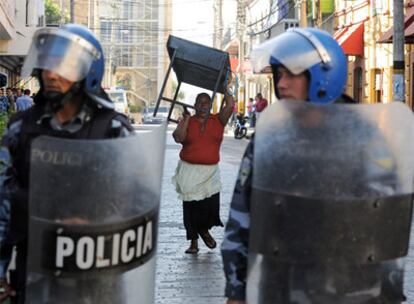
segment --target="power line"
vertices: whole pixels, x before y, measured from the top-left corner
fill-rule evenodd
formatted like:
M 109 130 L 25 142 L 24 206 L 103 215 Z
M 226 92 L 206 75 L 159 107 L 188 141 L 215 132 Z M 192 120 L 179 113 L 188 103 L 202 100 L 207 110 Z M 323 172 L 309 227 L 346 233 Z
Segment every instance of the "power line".
M 280 8 L 278 4 L 275 8 L 275 9 L 269 11 L 269 13 L 265 16 L 259 19 L 254 22 L 247 25 L 247 27 L 252 27 L 254 25 L 258 24 L 259 22 L 269 18 L 275 13 L 280 11 L 280 10 L 284 8 L 289 4 L 291 4 L 291 1 L 287 0 Z M 273 4 L 273 1 L 272 2 Z
M 269 25 L 268 27 L 257 32 L 250 32 L 249 34 L 250 36 L 254 36 L 260 34 L 261 34 L 268 31 L 277 25 L 291 13 L 294 8 L 294 6 L 291 6 L 287 12 L 279 19 L 278 20 L 278 21 L 273 24 Z M 282 8 L 288 4 L 290 3 L 288 2 L 287 2 L 280 8 Z M 271 14 L 267 15 L 270 16 L 270 15 Z M 276 12 L 275 10 L 274 12 Z
M 112 0 L 99 0 L 99 4 L 107 4 L 112 6 L 115 5 L 121 5 L 125 3 L 137 4 L 139 5 L 140 4 L 144 6 L 148 6 L 156 8 L 163 7 L 169 7 L 169 6 L 173 7 L 177 5 L 199 4 L 202 3 L 212 3 L 212 0 L 198 0 L 180 1 L 174 0 L 174 1 L 155 4 L 146 4 L 139 0 L 120 0 L 116 1 Z M 88 4 L 91 2 L 88 0 L 75 0 L 75 6 L 77 3 L 82 4 Z

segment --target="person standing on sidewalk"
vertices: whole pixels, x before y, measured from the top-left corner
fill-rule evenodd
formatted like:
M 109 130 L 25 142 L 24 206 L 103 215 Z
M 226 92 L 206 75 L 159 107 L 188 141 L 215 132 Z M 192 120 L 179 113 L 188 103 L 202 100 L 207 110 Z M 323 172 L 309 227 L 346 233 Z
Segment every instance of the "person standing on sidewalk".
M 8 87 L 6 90 L 6 95 L 8 102 L 8 109 L 9 113 L 13 113 L 15 110 L 15 96 L 13 95 L 13 91 L 11 87 Z
M 4 88 L 0 88 L 0 114 L 7 114 L 9 106 L 7 96 L 4 95 Z
M 260 115 L 261 112 L 268 106 L 268 102 L 267 99 L 263 98 L 262 94 L 260 93 L 258 93 L 255 98 L 256 110 L 256 121 Z
M 183 201 L 183 215 L 186 232 L 186 238 L 191 241 L 190 246 L 184 253 L 195 254 L 199 251 L 198 246 L 198 237 L 200 236 L 208 248 L 212 249 L 216 247 L 216 242 L 208 231 L 214 226 L 223 226 L 219 215 L 221 182 L 218 163 L 220 158 L 219 154 L 225 127 L 232 113 L 235 102 L 233 96 L 227 96 L 219 114 L 209 114 L 213 102 L 207 93 L 201 93 L 196 96 L 195 107 L 195 115 L 191 116 L 186 112 L 173 133 L 173 137 L 176 142 L 182 144 L 179 160 L 175 175 L 172 180 L 180 199 Z
M 30 96 L 31 91 L 29 89 L 25 89 L 23 95 L 17 98 L 16 103 L 16 110 L 17 112 L 26 110 L 31 107 L 33 106 L 33 100 Z
M 350 98 L 341 96 L 346 82 L 347 73 L 346 66 L 346 60 L 342 50 L 335 40 L 328 33 L 315 29 L 299 29 L 301 30 L 288 31 L 263 44 L 267 49 L 262 52 L 271 55 L 265 63 L 271 65 L 274 79 L 275 94 L 277 98 L 316 103 L 327 104 Z M 221 248 L 224 271 L 226 279 L 225 295 L 228 299 L 227 304 L 245 304 L 249 245 L 250 219 L 254 150 L 254 136 L 246 149 L 242 160 L 231 203 L 229 218 L 225 228 L 225 236 Z M 299 42 L 304 46 L 295 57 L 291 57 L 292 50 Z M 256 95 L 257 112 L 261 112 L 264 108 L 260 102 L 261 94 Z M 330 60 L 330 65 L 326 66 L 319 52 L 323 52 Z M 300 51 L 308 55 L 308 60 L 296 60 L 301 57 Z M 262 58 L 255 58 L 260 62 L 264 62 Z

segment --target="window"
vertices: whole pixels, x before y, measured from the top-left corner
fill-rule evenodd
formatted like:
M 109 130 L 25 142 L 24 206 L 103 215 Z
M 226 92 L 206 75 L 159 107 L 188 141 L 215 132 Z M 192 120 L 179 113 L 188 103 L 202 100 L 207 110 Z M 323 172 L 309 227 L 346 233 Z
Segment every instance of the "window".
M 361 67 L 358 67 L 354 69 L 354 73 L 353 94 L 353 98 L 359 103 L 361 103 L 363 100 L 363 71 Z
M 383 82 L 382 72 L 381 69 L 375 69 L 374 72 L 374 89 L 375 93 L 374 98 L 375 98 L 375 102 L 379 103 L 382 102 L 382 98 Z
M 111 40 L 112 23 L 108 21 L 101 21 L 100 24 L 100 40 L 103 42 L 110 42 Z

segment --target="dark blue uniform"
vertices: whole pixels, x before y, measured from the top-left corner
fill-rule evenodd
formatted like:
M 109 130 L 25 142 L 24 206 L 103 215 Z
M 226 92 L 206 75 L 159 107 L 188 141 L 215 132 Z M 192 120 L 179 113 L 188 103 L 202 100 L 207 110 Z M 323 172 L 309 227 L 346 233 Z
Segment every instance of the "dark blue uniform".
M 231 208 L 229 218 L 225 230 L 225 236 L 221 248 L 226 279 L 226 283 L 225 296 L 231 299 L 240 300 L 245 300 L 245 295 L 247 272 L 247 264 L 250 218 L 250 201 L 253 165 L 253 152 L 254 142 L 253 137 L 246 150 L 242 160 L 231 203 Z
M 98 139 L 124 137 L 129 135 L 133 131 L 126 117 L 121 114 L 109 109 L 99 109 L 93 106 L 86 100 L 78 113 L 69 123 L 61 124 L 55 119 L 53 111 L 41 99 L 41 94 L 38 94 L 35 106 L 12 117 L 2 141 L 0 153 L 0 180 L 1 188 L 0 196 L 0 277 L 5 278 L 8 264 L 11 258 L 13 246 L 17 247 L 17 267 L 15 272 L 11 274 L 12 286 L 17 290 L 22 289 L 25 282 L 26 270 L 27 233 L 28 225 L 28 194 L 29 184 L 30 152 L 31 141 L 41 135 L 72 139 Z

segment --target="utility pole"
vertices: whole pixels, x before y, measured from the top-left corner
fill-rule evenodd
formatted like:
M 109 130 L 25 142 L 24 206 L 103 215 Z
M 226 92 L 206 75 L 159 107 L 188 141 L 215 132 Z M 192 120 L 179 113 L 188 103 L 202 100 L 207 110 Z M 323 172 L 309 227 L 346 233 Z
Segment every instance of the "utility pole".
M 322 15 L 321 0 L 313 0 L 312 3 L 312 24 L 314 27 L 321 28 L 322 24 Z
M 223 7 L 223 0 L 214 0 L 214 27 L 213 40 L 213 44 L 214 48 L 220 49 L 222 48 L 223 34 L 223 11 L 222 13 Z
M 239 110 L 241 109 L 244 114 L 245 91 L 245 87 L 244 64 L 244 59 L 245 55 L 244 50 L 244 40 L 246 24 L 246 0 L 237 0 L 237 34 L 239 42 L 238 52 L 239 64 L 239 69 L 238 73 L 239 81 L 239 90 L 237 99 Z
M 87 3 L 88 7 L 87 20 L 87 22 L 88 28 L 91 29 L 91 20 L 90 22 L 91 16 L 91 0 L 88 0 L 88 5 Z
M 64 0 L 60 0 L 61 12 L 61 24 L 65 24 L 65 5 Z
M 70 0 L 70 19 L 71 23 L 75 23 L 74 7 L 75 6 L 74 4 L 74 0 Z
M 300 0 L 299 4 L 300 10 L 300 27 L 302 27 L 304 28 L 308 26 L 307 23 L 307 0 Z
M 394 26 L 393 29 L 393 92 L 393 96 L 395 101 L 405 102 L 405 92 L 404 69 L 405 64 L 404 61 L 404 5 L 403 0 L 394 0 L 393 7 L 394 14 L 393 19 Z

